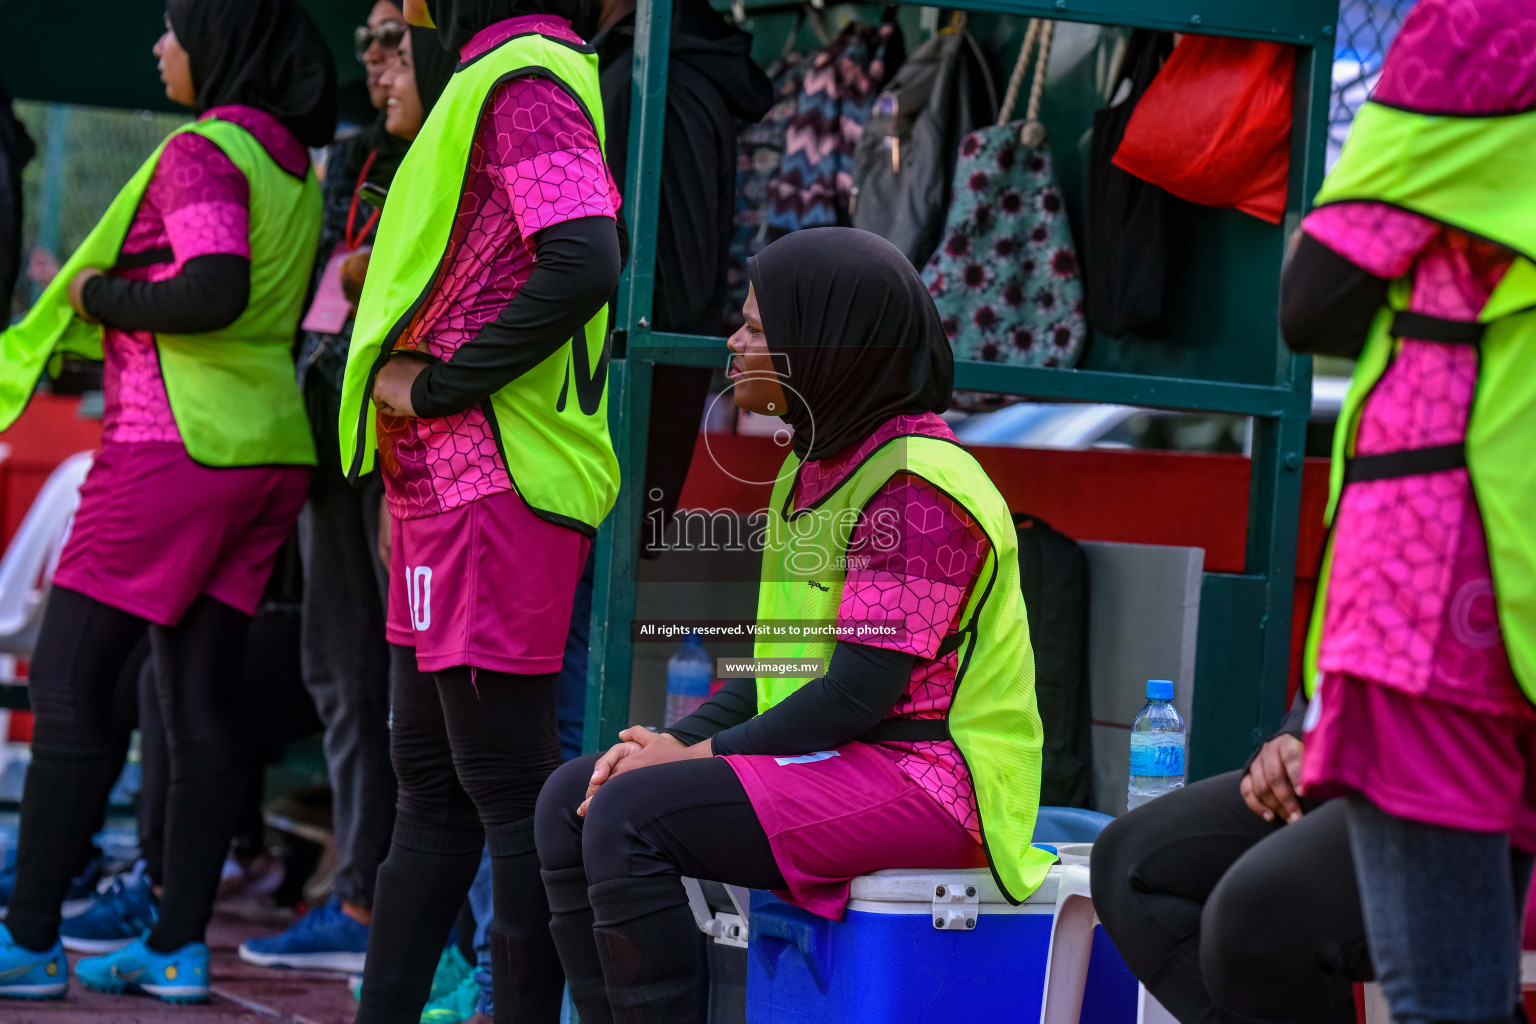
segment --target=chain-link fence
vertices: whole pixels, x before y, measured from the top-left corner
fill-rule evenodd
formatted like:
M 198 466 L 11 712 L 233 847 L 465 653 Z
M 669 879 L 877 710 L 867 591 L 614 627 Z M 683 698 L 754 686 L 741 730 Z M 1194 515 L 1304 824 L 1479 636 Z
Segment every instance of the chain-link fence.
M 18 101 L 15 111 L 36 143 L 38 156 L 25 169 L 23 244 L 30 256 L 16 291 L 16 313 L 26 308 L 57 268 L 57 262 L 75 250 L 131 175 L 175 126 L 187 120 L 184 116 Z
M 1385 55 L 1415 0 L 1341 0 L 1331 95 L 1328 152 L 1328 168 L 1333 167 L 1356 113 L 1368 97 L 1379 76 Z

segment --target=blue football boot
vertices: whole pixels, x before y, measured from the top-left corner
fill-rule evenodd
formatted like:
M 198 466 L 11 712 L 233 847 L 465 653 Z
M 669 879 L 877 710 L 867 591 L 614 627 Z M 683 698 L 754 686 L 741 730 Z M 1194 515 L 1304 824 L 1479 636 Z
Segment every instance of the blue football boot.
M 114 994 L 128 992 L 145 994 L 170 1003 L 189 1003 L 207 1000 L 210 990 L 209 951 L 205 943 L 190 943 L 171 953 L 158 953 L 147 946 L 145 939 L 141 938 L 119 951 L 105 956 L 83 959 L 76 966 L 75 973 L 82 983 L 93 990 Z
M 62 945 L 56 941 L 52 949 L 45 952 L 32 951 L 16 944 L 5 925 L 0 925 L 0 997 L 37 1000 L 62 998 L 68 988 L 69 967 Z

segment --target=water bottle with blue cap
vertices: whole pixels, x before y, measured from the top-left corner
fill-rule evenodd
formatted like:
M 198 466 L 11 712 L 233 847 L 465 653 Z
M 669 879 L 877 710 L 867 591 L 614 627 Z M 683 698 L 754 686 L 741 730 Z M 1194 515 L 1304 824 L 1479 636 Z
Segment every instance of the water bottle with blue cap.
M 1128 809 L 1133 810 L 1153 799 L 1184 786 L 1186 769 L 1187 731 L 1185 723 L 1173 704 L 1174 684 L 1169 680 L 1149 680 L 1147 684 L 1147 703 L 1135 720 L 1131 734 Z
M 701 638 L 696 631 L 689 631 L 684 637 L 682 645 L 668 662 L 665 725 L 670 726 L 692 714 L 708 699 L 713 676 L 714 664 L 703 647 Z

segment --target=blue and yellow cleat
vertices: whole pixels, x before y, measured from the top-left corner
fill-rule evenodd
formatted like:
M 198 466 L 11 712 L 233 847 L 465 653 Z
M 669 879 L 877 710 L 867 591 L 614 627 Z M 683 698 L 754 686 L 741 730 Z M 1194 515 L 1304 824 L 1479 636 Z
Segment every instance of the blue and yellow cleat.
M 82 960 L 76 966 L 76 976 L 90 989 L 111 994 L 130 992 L 146 994 L 170 1003 L 188 1003 L 206 1000 L 209 995 L 209 950 L 204 943 L 190 943 L 171 953 L 161 954 L 149 948 L 143 937 L 118 952 Z
M 15 942 L 4 925 L 0 925 L 0 997 L 37 1000 L 63 998 L 68 985 L 69 967 L 61 944 L 56 941 L 52 949 L 45 952 L 37 952 L 26 949 Z

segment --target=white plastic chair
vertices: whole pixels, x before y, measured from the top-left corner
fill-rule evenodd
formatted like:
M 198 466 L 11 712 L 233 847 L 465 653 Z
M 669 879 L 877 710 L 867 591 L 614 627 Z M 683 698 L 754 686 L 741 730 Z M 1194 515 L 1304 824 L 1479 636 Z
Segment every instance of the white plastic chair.
M 1048 952 L 1045 983 L 1041 1006 L 1041 1024 L 1079 1024 L 1092 951 L 1094 931 L 1099 922 L 1092 902 L 1089 867 L 1083 863 L 1072 863 L 1073 858 L 1063 856 L 1065 863 L 1057 893 L 1057 902 Z M 1138 985 L 1137 1024 L 1177 1024 L 1176 1020 L 1143 986 Z
M 48 477 L 0 560 L 0 652 L 23 656 L 29 655 L 35 642 L 48 587 L 80 501 L 80 488 L 93 462 L 93 452 L 86 451 L 68 457 Z
M 1091 954 L 1094 929 L 1098 922 L 1091 895 L 1090 872 L 1086 865 L 1069 865 L 1062 870 L 1049 945 L 1044 989 L 1041 1006 L 1040 1024 L 1079 1024 Z

